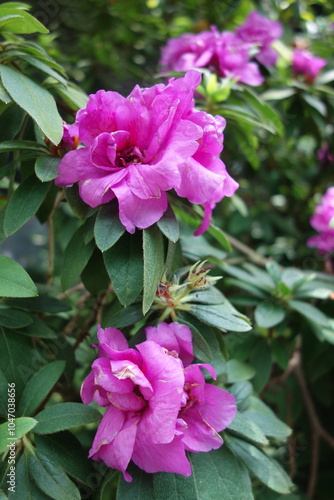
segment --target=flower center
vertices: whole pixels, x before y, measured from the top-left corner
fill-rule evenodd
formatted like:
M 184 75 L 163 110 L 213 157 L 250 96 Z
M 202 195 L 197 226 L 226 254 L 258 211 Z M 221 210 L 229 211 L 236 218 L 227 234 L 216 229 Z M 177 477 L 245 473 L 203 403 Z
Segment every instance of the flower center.
M 141 164 L 143 159 L 143 152 L 136 146 L 134 146 L 122 151 L 118 152 L 117 153 L 115 162 L 117 167 L 126 167 L 130 165 L 131 164 Z

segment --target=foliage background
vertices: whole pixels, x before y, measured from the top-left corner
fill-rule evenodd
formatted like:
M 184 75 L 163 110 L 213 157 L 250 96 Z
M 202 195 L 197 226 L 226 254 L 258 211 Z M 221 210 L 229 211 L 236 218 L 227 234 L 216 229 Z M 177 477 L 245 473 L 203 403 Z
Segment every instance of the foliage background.
M 225 199 L 215 211 L 214 223 L 228 233 L 233 249 L 228 251 L 221 236 L 219 243 L 212 232 L 194 240 L 186 223 L 181 223 L 182 252 L 175 267 L 189 265 L 201 259 L 208 259 L 214 268 L 212 274 L 224 274 L 217 286 L 241 312 L 251 319 L 254 327 L 250 334 L 238 333 L 224 337 L 221 363 L 231 363 L 222 381 L 243 394 L 239 405 L 259 396 L 294 432 L 287 438 L 286 427 L 270 428 L 271 445 L 266 450 L 267 455 L 275 457 L 292 478 L 296 488 L 287 496 L 269 488 L 263 475 L 250 466 L 254 497 L 261 500 L 302 500 L 306 498 L 330 500 L 334 489 L 332 469 L 333 448 L 333 411 L 334 323 L 326 317 L 334 315 L 330 292 L 333 288 L 333 259 L 322 257 L 306 246 L 306 239 L 314 234 L 309 219 L 326 188 L 334 184 L 333 161 L 320 162 L 316 152 L 323 147 L 334 153 L 333 134 L 334 92 L 331 79 L 310 87 L 291 78 L 289 52 L 298 39 L 307 41 L 312 52 L 328 60 L 327 71 L 333 68 L 334 19 L 331 2 L 291 1 L 231 2 L 195 0 L 186 2 L 149 0 L 145 2 L 105 0 L 39 0 L 31 3 L 31 13 L 49 29 L 52 34 L 26 35 L 27 40 L 36 41 L 64 68 L 71 81 L 88 94 L 102 88 L 128 94 L 136 83 L 146 87 L 156 83 L 160 50 L 169 37 L 203 30 L 215 23 L 219 29 L 234 30 L 254 8 L 264 15 L 282 21 L 284 32 L 280 52 L 282 57 L 276 71 L 266 71 L 266 80 L 261 89 L 255 89 L 278 114 L 278 122 L 268 110 L 253 109 L 248 94 L 233 90 L 229 99 L 214 104 L 210 111 L 224 113 L 233 98 L 242 102 L 250 112 L 264 113 L 256 118 L 268 127 L 257 127 L 239 117 L 227 121 L 223 159 L 230 173 L 241 185 L 232 200 Z M 78 275 L 66 275 L 64 267 L 66 248 L 82 222 L 63 204 L 53 213 L 57 192 L 52 186 L 38 211 L 38 219 L 30 219 L 14 234 L 3 241 L 0 252 L 18 261 L 37 284 L 43 300 L 37 305 L 20 304 L 18 299 L 6 300 L 4 305 L 34 316 L 34 331 L 18 335 L 14 359 L 25 371 L 20 373 L 22 390 L 34 373 L 46 366 L 49 381 L 39 405 L 23 415 L 36 416 L 41 410 L 80 402 L 79 388 L 95 355 L 91 347 L 99 320 L 105 326 L 122 326 L 122 309 L 114 294 L 100 293 L 108 288 L 109 280 L 99 251 L 89 247 L 86 255 L 74 248 L 74 255 L 84 262 Z M 80 421 L 88 424 L 60 434 L 44 434 L 36 428 L 34 446 L 55 460 L 71 439 L 77 466 L 64 468 L 87 498 L 113 498 L 116 493 L 118 476 L 101 467 L 94 470 L 85 458 L 96 428 L 94 410 Z M 35 160 L 29 158 L 21 164 L 16 152 L 1 154 L 1 207 L 5 207 L 15 188 L 33 172 Z M 36 140 L 35 130 L 30 122 L 23 130 L 23 112 L 19 107 L 1 110 L 0 141 L 17 139 Z M 75 99 L 65 98 L 54 85 L 45 84 L 55 97 L 62 117 L 71 123 L 84 98 L 78 94 Z M 145 476 L 137 493 L 140 499 L 158 490 L 158 498 L 164 498 L 164 474 L 153 481 Z M 35 67 L 27 65 L 24 69 L 28 75 L 41 84 L 46 76 Z M 133 322 L 123 327 L 127 333 L 142 319 L 135 303 L 130 310 L 138 315 Z M 124 484 L 118 487 L 117 498 L 133 498 L 134 490 L 126 491 Z M 8 161 L 20 167 L 8 187 Z M 24 467 L 23 461 L 18 470 L 23 485 L 25 470 L 36 471 L 36 462 Z M 190 486 L 180 480 L 178 498 L 185 498 Z M 191 214 L 181 207 L 178 216 L 191 224 Z M 31 493 L 44 499 L 50 485 Z M 89 474 L 95 474 L 96 485 L 83 485 Z M 221 453 L 239 455 L 232 445 Z M 246 406 L 245 410 L 261 413 L 259 406 Z M 54 262 L 50 269 L 49 257 L 54 245 Z M 283 268 L 267 263 L 270 256 Z M 9 371 L 4 353 L 2 371 Z M 36 336 L 33 348 L 25 340 Z M 246 432 L 244 444 L 254 443 Z M 291 267 L 299 269 L 294 282 Z M 270 310 L 269 320 L 261 310 Z M 84 285 L 75 280 L 81 274 Z M 215 352 L 215 340 L 208 351 Z M 95 268 L 102 270 L 97 280 Z M 66 261 L 69 270 L 74 261 Z

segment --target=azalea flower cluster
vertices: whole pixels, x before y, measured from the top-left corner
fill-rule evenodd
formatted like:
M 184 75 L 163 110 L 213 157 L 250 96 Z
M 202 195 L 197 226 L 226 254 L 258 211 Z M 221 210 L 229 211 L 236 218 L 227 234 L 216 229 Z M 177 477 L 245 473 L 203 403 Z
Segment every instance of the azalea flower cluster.
M 320 71 L 327 63 L 325 59 L 314 56 L 312 53 L 305 49 L 297 49 L 293 52 L 292 61 L 292 69 L 294 74 L 299 75 L 304 75 L 305 79 L 308 83 L 312 83 L 317 76 Z
M 229 77 L 252 86 L 258 86 L 264 82 L 258 64 L 251 60 L 254 58 L 263 65 L 272 66 L 276 63 L 278 56 L 277 52 L 272 48 L 272 43 L 282 35 L 282 29 L 280 23 L 267 19 L 254 11 L 249 14 L 244 24 L 238 27 L 234 33 L 227 31 L 219 32 L 215 26 L 211 27 L 211 31 L 204 31 L 198 34 L 185 34 L 178 38 L 170 39 L 166 46 L 162 48 L 162 55 L 160 63 L 163 71 L 187 71 L 192 68 L 208 68 L 224 77 Z
M 204 368 L 215 379 L 215 372 L 212 366 L 205 364 L 189 364 L 194 360 L 191 331 L 187 326 L 176 323 L 167 324 L 162 322 L 156 327 L 146 327 L 146 341 L 137 345 L 135 349 L 129 348 L 127 340 L 119 330 L 112 328 L 98 328 L 98 358 L 92 363 L 92 370 L 82 385 L 81 396 L 84 403 L 88 404 L 94 401 L 106 410 L 100 423 L 89 454 L 94 460 L 103 461 L 110 467 L 121 471 L 126 481 L 133 480 L 126 470 L 130 460 L 146 472 L 153 473 L 162 471 L 178 473 L 187 476 L 191 476 L 191 467 L 185 451 L 203 452 L 219 448 L 224 442 L 218 433 L 230 424 L 236 413 L 235 399 L 232 394 L 216 386 L 206 383 L 202 372 Z
M 324 254 L 334 251 L 334 229 L 333 225 L 334 221 L 334 185 L 326 191 L 321 200 L 321 203 L 316 206 L 315 212 L 310 221 L 311 226 L 320 233 L 319 234 L 310 238 L 307 242 L 308 247 L 315 247 L 319 249 L 319 252 Z
M 194 92 L 201 80 L 199 71 L 190 71 L 182 78 L 169 80 L 168 84 L 157 84 L 150 88 L 135 87 L 127 99 L 116 92 L 101 90 L 90 96 L 86 107 L 78 111 L 75 124 L 65 129 L 63 143 L 72 144 L 71 137 L 77 137 L 83 146 L 66 153 L 59 166 L 59 175 L 55 182 L 58 186 L 70 186 L 77 183 L 82 200 L 91 207 L 97 207 L 117 197 L 120 221 L 129 233 L 134 233 L 136 228 L 145 229 L 159 220 L 168 207 L 167 191 L 174 190 L 178 196 L 188 199 L 191 203 L 204 205 L 205 214 L 203 223 L 196 234 L 200 234 L 207 229 L 215 203 L 224 197 L 233 195 L 238 185 L 229 175 L 219 156 L 223 148 L 223 132 L 226 122 L 221 116 L 214 116 L 194 108 Z

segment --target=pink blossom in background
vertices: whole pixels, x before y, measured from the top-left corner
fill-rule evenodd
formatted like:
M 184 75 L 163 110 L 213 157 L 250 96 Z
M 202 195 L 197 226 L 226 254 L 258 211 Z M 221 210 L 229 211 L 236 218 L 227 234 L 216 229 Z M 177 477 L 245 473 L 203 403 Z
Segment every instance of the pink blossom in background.
M 223 148 L 223 131 L 226 121 L 219 116 L 214 117 L 194 108 L 194 92 L 202 79 L 198 71 L 190 71 L 178 79 L 170 79 L 168 85 L 160 84 L 142 90 L 137 85 L 127 98 L 115 92 L 101 90 L 90 96 L 86 108 L 78 110 L 75 125 L 78 129 L 79 138 L 84 147 L 68 152 L 61 161 L 58 172 L 59 176 L 55 181 L 58 186 L 68 186 L 78 183 L 80 196 L 91 208 L 107 203 L 116 197 L 118 201 L 120 220 L 128 232 L 133 233 L 136 228 L 144 229 L 158 221 L 168 207 L 166 191 L 174 189 L 179 196 L 187 198 L 190 202 L 204 205 L 206 213 L 200 232 L 204 232 L 209 225 L 213 205 L 225 196 L 231 196 L 238 187 L 237 183 L 231 178 L 219 156 Z
M 250 61 L 250 44 L 246 43 L 239 38 L 232 32 L 224 31 L 221 35 L 217 48 L 217 54 L 219 70 L 222 76 L 229 77 L 252 86 L 258 86 L 262 84 L 264 80 L 256 63 Z
M 292 70 L 296 75 L 301 74 L 305 76 L 306 80 L 310 83 L 315 79 L 320 71 L 327 63 L 326 59 L 316 57 L 311 53 L 307 50 L 301 50 L 297 49 L 293 51 L 292 62 Z
M 278 52 L 271 47 L 272 43 L 281 37 L 283 32 L 281 24 L 277 21 L 273 21 L 262 16 L 257 12 L 253 11 L 248 16 L 245 22 L 236 29 L 236 35 L 245 42 L 257 47 L 258 52 L 255 56 L 259 62 L 266 66 L 271 66 L 275 65 L 278 57 Z
M 321 253 L 328 253 L 334 251 L 334 229 L 329 226 L 334 217 L 334 186 L 329 188 L 323 196 L 320 204 L 317 205 L 314 214 L 309 221 L 311 225 L 319 234 L 310 238 L 307 242 L 308 247 L 317 247 Z
M 160 65 L 163 71 L 175 71 L 184 72 L 196 68 L 200 68 L 209 67 L 213 61 L 215 53 L 217 38 L 219 38 L 219 34 L 216 28 L 213 26 L 210 31 L 206 31 L 196 34 L 186 33 L 177 38 L 173 38 L 169 39 L 166 45 L 161 50 L 161 56 Z
M 81 395 L 83 401 L 86 405 L 93 401 L 106 410 L 100 423 L 89 454 L 94 460 L 103 461 L 110 467 L 120 470 L 127 482 L 133 480 L 126 470 L 131 460 L 144 471 L 152 473 L 161 471 L 178 473 L 187 476 L 191 476 L 191 467 L 184 451 L 200 452 L 219 448 L 224 443 L 218 433 L 230 424 L 236 414 L 235 397 L 228 392 L 205 382 L 201 369 L 206 369 L 215 379 L 215 372 L 211 366 L 198 364 L 184 366 L 182 360 L 186 357 L 188 363 L 193 358 L 191 340 L 191 333 L 188 327 L 175 323 L 169 324 L 163 323 L 156 327 L 147 328 L 147 340 L 131 349 L 122 333 L 114 328 L 98 329 L 98 349 L 99 357 L 92 363 L 92 371 L 82 384 Z

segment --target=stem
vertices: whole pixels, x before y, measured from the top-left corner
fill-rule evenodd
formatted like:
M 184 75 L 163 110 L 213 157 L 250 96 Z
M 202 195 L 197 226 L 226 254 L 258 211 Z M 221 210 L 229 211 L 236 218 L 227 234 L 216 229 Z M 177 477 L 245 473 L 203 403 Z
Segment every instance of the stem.
M 224 231 L 225 235 L 227 239 L 231 244 L 235 248 L 249 257 L 251 261 L 255 262 L 254 263 L 262 266 L 265 267 L 268 261 L 269 260 L 265 258 L 258 254 L 253 250 L 249 247 Z

